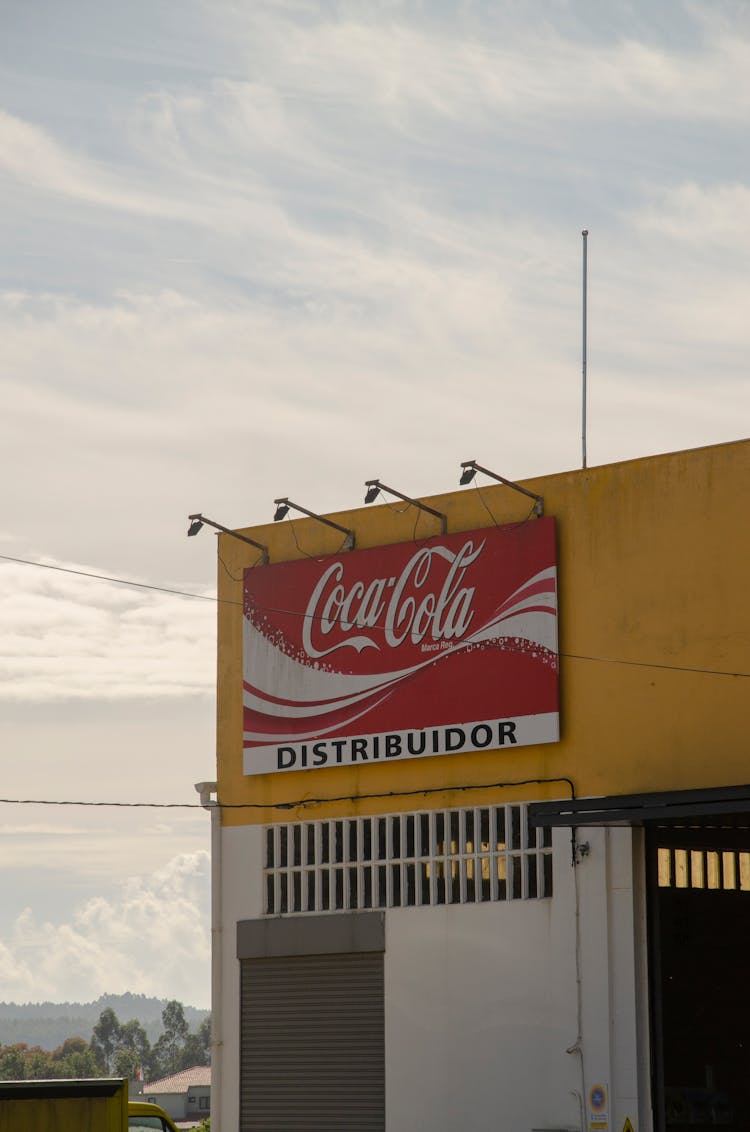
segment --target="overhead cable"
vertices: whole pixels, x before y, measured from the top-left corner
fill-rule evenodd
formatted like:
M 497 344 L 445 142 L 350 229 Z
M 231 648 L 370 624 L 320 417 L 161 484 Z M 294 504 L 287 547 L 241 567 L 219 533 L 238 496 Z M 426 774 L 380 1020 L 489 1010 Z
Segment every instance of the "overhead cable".
M 201 803 L 173 803 L 24 799 L 0 798 L 0 804 L 126 808 L 174 809 L 273 810 L 287 810 L 330 803 L 351 802 L 415 796 L 426 796 L 435 794 L 527 786 L 525 785 L 565 783 L 569 786 L 572 800 L 576 798 L 574 783 L 568 776 L 559 776 L 547 778 L 532 778 L 520 780 L 462 784 L 437 787 L 332 796 L 308 797 L 283 802 L 245 803 L 228 803 L 213 801 L 205 805 Z
M 114 576 L 102 575 L 79 570 L 0 554 L 0 559 L 24 565 L 34 566 L 102 581 L 130 586 L 190 598 L 241 607 L 243 602 L 173 589 L 155 584 L 141 583 Z M 561 658 L 680 672 L 739 678 L 750 678 L 750 672 L 715 669 L 707 666 L 693 666 L 583 654 L 561 651 L 555 654 Z M 321 615 L 276 607 L 259 605 L 254 607 L 259 612 L 276 614 L 304 619 L 324 620 Z M 519 651 L 510 646 L 502 646 L 505 651 Z M 223 567 L 230 573 L 225 563 L 221 560 Z M 229 573 L 232 580 L 239 581 Z

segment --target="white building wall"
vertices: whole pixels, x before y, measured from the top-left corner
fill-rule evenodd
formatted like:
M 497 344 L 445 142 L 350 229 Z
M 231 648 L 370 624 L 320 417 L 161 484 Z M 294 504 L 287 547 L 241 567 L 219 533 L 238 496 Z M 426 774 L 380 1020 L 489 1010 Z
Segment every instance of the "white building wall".
M 580 1106 L 574 1094 L 580 1087 L 577 1058 L 565 1052 L 576 1039 L 576 992 L 573 957 L 573 921 L 568 913 L 573 891 L 569 844 L 556 837 L 554 868 L 555 897 L 550 900 L 513 901 L 483 905 L 391 910 L 387 916 L 385 968 L 387 1129 L 391 1132 L 410 1132 L 426 1128 L 438 1130 L 527 1129 L 534 1127 L 579 1127 Z
M 387 1128 L 396 1132 L 417 1132 L 426 1128 L 438 1130 L 525 1129 L 535 1126 L 578 1127 L 578 1107 L 571 1093 L 576 1087 L 576 1063 L 565 1051 L 575 1037 L 574 987 L 560 978 L 559 964 L 552 962 L 554 928 L 547 904 L 511 904 L 389 913 L 387 924 L 386 977 L 386 1072 Z
M 648 1078 L 639 1070 L 648 1057 L 648 1049 L 639 1048 L 638 1035 L 642 1030 L 639 1012 L 647 1000 L 647 988 L 642 984 L 646 968 L 640 964 L 640 908 L 634 886 L 633 834 L 629 828 L 578 830 L 577 841 L 589 846 L 576 871 L 579 893 L 579 964 L 581 984 L 582 1042 L 582 1092 L 584 1096 L 586 1125 L 597 1119 L 613 1132 L 620 1132 L 628 1118 L 639 1132 L 648 1132 L 649 1125 L 639 1122 L 639 1108 L 643 1113 L 648 1099 L 639 1095 L 639 1077 Z M 602 1113 L 591 1111 L 590 1092 L 596 1085 L 605 1088 L 608 1102 Z M 639 857 L 636 867 L 643 867 Z
M 143 1099 L 150 1103 L 154 1103 L 162 1107 L 167 1114 L 174 1120 L 184 1120 L 186 1116 L 186 1093 L 166 1093 L 150 1092 L 146 1090 Z
M 258 918 L 263 912 L 262 873 L 263 830 L 260 826 L 226 827 L 222 831 L 222 869 L 221 996 L 222 1033 L 221 1046 L 221 1093 L 218 1122 L 212 1117 L 212 1132 L 236 1132 L 239 1128 L 239 1102 L 240 966 L 237 957 L 237 923 L 242 920 Z
M 589 843 L 589 853 L 572 869 L 570 832 L 554 831 L 554 898 L 447 907 L 390 909 L 386 914 L 385 993 L 387 1132 L 452 1132 L 459 1127 L 466 1132 L 528 1132 L 532 1129 L 590 1129 L 589 1090 L 599 1084 L 607 1090 L 607 1131 L 619 1132 L 628 1116 L 638 1132 L 648 1132 L 638 1121 L 639 1092 L 637 1001 L 645 1002 L 644 989 L 636 980 L 638 926 L 634 919 L 632 834 L 629 829 L 579 831 L 578 840 Z M 222 1015 L 221 1124 L 214 1132 L 236 1132 L 239 1126 L 239 962 L 236 956 L 236 922 L 262 915 L 262 829 L 236 826 L 222 831 Z

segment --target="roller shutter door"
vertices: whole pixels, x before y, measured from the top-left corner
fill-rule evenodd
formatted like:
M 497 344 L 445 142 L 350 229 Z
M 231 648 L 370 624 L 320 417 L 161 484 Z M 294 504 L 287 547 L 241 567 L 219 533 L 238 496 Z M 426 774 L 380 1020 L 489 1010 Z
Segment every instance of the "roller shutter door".
M 241 1132 L 328 1132 L 337 1128 L 349 1132 L 383 1132 L 385 1126 L 383 953 L 343 954 L 243 959 L 241 963 Z

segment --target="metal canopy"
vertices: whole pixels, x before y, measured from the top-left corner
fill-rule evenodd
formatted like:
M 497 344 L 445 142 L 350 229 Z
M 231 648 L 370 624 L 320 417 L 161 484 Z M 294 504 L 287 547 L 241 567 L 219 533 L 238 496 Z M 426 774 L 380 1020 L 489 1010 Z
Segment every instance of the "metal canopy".
M 530 829 L 542 826 L 555 827 L 598 826 L 615 824 L 626 825 L 641 825 L 648 822 L 665 822 L 725 814 L 739 814 L 750 813 L 750 785 L 702 789 L 567 799 L 529 804 L 528 817 Z

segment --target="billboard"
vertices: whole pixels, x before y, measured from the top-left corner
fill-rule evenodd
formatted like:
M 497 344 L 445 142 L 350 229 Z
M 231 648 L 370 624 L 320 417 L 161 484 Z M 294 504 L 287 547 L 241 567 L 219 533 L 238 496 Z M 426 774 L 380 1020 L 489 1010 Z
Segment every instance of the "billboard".
M 246 569 L 244 576 L 243 671 L 244 774 L 251 775 L 414 758 L 557 741 L 559 734 L 555 524 L 551 517 L 521 523 L 323 557 Z

